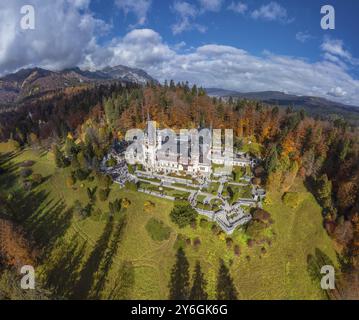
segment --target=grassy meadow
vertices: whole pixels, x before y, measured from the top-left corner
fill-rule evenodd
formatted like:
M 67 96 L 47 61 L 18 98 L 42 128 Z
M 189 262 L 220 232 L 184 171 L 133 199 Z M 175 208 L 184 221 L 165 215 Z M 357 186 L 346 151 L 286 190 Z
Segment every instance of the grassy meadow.
M 177 246 L 183 245 L 193 271 L 196 260 L 200 261 L 208 283 L 207 288 L 210 298 L 215 298 L 216 277 L 219 259 L 223 259 L 230 268 L 240 299 L 321 299 L 325 297 L 318 284 L 312 281 L 307 271 L 307 257 L 321 251 L 336 264 L 336 256 L 330 239 L 322 227 L 321 208 L 299 179 L 292 191 L 300 194 L 300 201 L 294 206 L 286 206 L 278 194 L 269 194 L 264 207 L 271 215 L 273 223 L 266 233 L 266 241 L 248 245 L 249 237 L 244 230 L 236 230 L 229 245 L 226 240 L 228 236 L 222 233 L 216 234 L 211 231 L 212 223 L 201 222 L 202 217 L 198 217 L 197 226 L 180 229 L 170 221 L 169 213 L 173 207 L 173 202 L 125 189 L 113 183 L 108 201 L 101 202 L 98 198 L 91 216 L 83 220 L 70 211 L 77 199 L 85 206 L 89 201 L 86 188 L 96 186 L 96 181 L 77 182 L 73 187 L 67 186 L 66 179 L 70 170 L 55 168 L 53 154 L 46 152 L 27 149 L 15 152 L 9 143 L 0 145 L 1 158 L 6 171 L 0 177 L 2 194 L 11 194 L 22 188 L 19 176 L 19 164 L 27 160 L 35 161 L 31 169 L 44 177 L 44 182 L 30 191 L 22 193 L 22 198 L 13 198 L 19 212 L 17 218 L 34 234 L 34 238 L 45 245 L 36 269 L 43 283 L 61 296 L 72 298 L 135 299 L 166 299 L 168 295 L 168 282 Z M 109 201 L 127 198 L 131 204 L 118 215 L 126 217 L 124 223 L 122 218 L 108 220 Z M 165 240 L 155 241 L 148 230 L 148 224 L 151 219 L 161 221 L 170 234 Z M 240 246 L 240 254 L 234 252 L 234 245 Z M 154 206 L 145 207 L 149 200 Z

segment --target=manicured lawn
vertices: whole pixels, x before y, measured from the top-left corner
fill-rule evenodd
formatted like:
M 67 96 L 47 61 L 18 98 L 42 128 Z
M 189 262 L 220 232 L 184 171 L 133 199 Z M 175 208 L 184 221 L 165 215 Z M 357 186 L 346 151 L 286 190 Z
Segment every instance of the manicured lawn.
M 248 236 L 242 231 L 238 230 L 231 236 L 233 243 L 232 248 L 227 247 L 224 234 L 215 235 L 211 230 L 212 222 L 204 228 L 199 227 L 200 215 L 197 228 L 188 227 L 180 229 L 170 221 L 169 214 L 173 207 L 173 202 L 121 188 L 116 184 L 112 185 L 109 199 L 104 202 L 97 200 L 94 209 L 101 211 L 102 219 L 92 217 L 81 220 L 75 215 L 68 221 L 59 219 L 63 211 L 72 207 L 77 199 L 84 205 L 88 204 L 87 187 L 96 187 L 96 181 L 77 182 L 73 189 L 66 186 L 66 180 L 69 170 L 58 169 L 54 167 L 52 154 L 26 150 L 17 154 L 11 161 L 14 164 L 29 160 L 35 161 L 33 172 L 41 174 L 48 179 L 35 189 L 33 193 L 46 192 L 46 197 L 31 214 L 34 219 L 30 219 L 39 235 L 54 240 L 48 255 L 37 268 L 41 278 L 64 295 L 71 295 L 72 290 L 81 295 L 85 291 L 93 297 L 106 298 L 124 298 L 121 290 L 115 290 L 124 263 L 129 263 L 134 274 L 134 281 L 125 297 L 132 299 L 166 299 L 168 295 L 168 283 L 171 268 L 174 262 L 176 238 L 181 234 L 186 239 L 190 239 L 190 243 L 184 246 L 192 271 L 196 261 L 200 261 L 208 283 L 209 298 L 215 298 L 215 284 L 219 259 L 223 259 L 229 266 L 241 299 L 320 299 L 324 297 L 318 284 L 312 283 L 307 272 L 307 256 L 319 248 L 336 263 L 336 258 L 331 241 L 322 227 L 321 208 L 299 179 L 292 191 L 301 193 L 301 203 L 295 208 L 290 208 L 283 203 L 279 194 L 268 194 L 268 201 L 263 207 L 269 211 L 274 221 L 272 228 L 275 234 L 270 234 L 271 244 L 257 244 L 250 248 L 247 244 Z M 116 220 L 113 224 L 108 220 L 109 202 L 119 198 L 127 198 L 131 205 L 120 214 L 126 215 L 126 224 L 122 225 Z M 169 238 L 162 241 L 153 240 L 146 227 L 151 219 L 156 219 L 171 229 Z M 8 192 L 19 188 L 19 183 L 14 183 L 4 190 L 6 176 L 0 175 L 2 192 Z M 240 246 L 241 253 L 239 257 L 234 254 L 233 248 L 236 244 Z M 152 210 L 144 210 L 146 201 L 151 201 L 154 205 Z M 7 145 L 0 144 L 0 152 L 12 151 Z M 61 200 L 65 207 L 56 211 L 54 206 Z M 193 246 L 193 240 L 198 237 L 202 243 L 198 246 Z M 261 253 L 262 246 L 266 248 L 266 254 Z

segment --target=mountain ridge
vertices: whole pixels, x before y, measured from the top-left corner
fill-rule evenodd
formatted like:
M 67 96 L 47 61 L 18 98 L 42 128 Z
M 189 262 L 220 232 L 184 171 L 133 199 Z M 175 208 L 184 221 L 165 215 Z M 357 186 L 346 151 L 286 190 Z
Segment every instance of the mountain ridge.
M 276 91 L 247 92 L 243 93 L 234 90 L 230 90 L 215 88 L 206 88 L 205 90 L 209 96 L 227 99 L 231 97 L 235 99 L 257 101 L 272 106 L 287 107 L 291 107 L 295 110 L 303 110 L 312 116 L 318 116 L 323 119 L 334 119 L 341 118 L 352 124 L 359 124 L 359 106 L 347 105 L 342 103 L 319 97 L 311 96 L 302 96 Z
M 228 97 L 236 98 L 254 100 L 265 102 L 272 102 L 267 104 L 272 104 L 277 101 L 280 106 L 282 101 L 294 100 L 291 102 L 295 102 L 299 103 L 305 101 L 312 101 L 324 103 L 338 106 L 346 108 L 359 108 L 359 106 L 350 105 L 334 101 L 324 98 L 315 96 L 303 95 L 288 94 L 280 91 L 273 91 L 273 90 L 253 92 L 241 92 L 233 90 L 229 90 L 217 88 L 206 88 L 205 90 L 209 96 L 216 96 L 214 97 L 230 98 Z
M 141 69 L 119 65 L 112 67 L 107 67 L 103 69 L 93 71 L 87 70 L 83 70 L 78 67 L 70 68 L 59 71 L 52 71 L 38 67 L 21 69 L 14 73 L 8 74 L 0 78 L 0 104 L 15 104 L 22 101 L 25 98 L 30 97 L 36 94 L 40 94 L 70 87 L 86 84 L 99 84 L 113 81 L 128 82 L 143 85 L 149 82 L 159 83 L 158 81 L 150 76 L 147 72 Z

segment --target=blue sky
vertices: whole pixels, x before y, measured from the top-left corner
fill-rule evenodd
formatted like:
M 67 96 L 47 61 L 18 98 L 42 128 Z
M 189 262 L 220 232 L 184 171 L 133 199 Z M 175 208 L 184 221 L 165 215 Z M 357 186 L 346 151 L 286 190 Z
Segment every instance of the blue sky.
M 209 43 L 227 45 L 243 48 L 253 54 L 260 55 L 265 49 L 277 54 L 304 57 L 314 61 L 320 58 L 322 54 L 320 46 L 325 36 L 341 39 L 353 56 L 359 57 L 359 1 L 355 0 L 296 0 L 278 0 L 274 2 L 280 5 L 287 13 L 287 17 L 284 22 L 279 18 L 269 21 L 258 18 L 252 19 L 252 12 L 268 4 L 272 1 L 254 0 L 234 1 L 230 0 L 216 1 L 222 5 L 214 11 L 208 10 L 200 14 L 190 22 L 203 26 L 207 30 L 202 32 L 195 28 L 189 29 L 177 34 L 173 34 L 172 27 L 177 22 L 177 16 L 173 8 L 176 1 L 160 0 L 152 0 L 146 15 L 146 22 L 139 26 L 153 29 L 159 33 L 167 43 L 174 46 L 182 41 L 186 43 L 186 48 L 197 47 Z M 102 40 L 108 40 L 113 37 L 124 36 L 139 20 L 135 10 L 129 10 L 126 14 L 126 9 L 119 9 L 115 2 L 110 0 L 93 0 L 90 6 L 96 16 L 113 24 L 113 30 Z M 334 6 L 336 15 L 336 30 L 322 30 L 320 26 L 321 15 L 320 8 L 328 3 Z M 232 3 L 243 3 L 247 8 L 242 14 L 230 9 Z M 200 12 L 202 7 L 200 1 L 187 1 Z M 300 33 L 307 35 L 301 42 L 295 36 Z M 359 72 L 357 67 L 353 72 Z
M 55 70 L 75 66 L 87 69 L 100 69 L 107 65 L 121 64 L 142 68 L 161 81 L 172 78 L 177 81 L 187 81 L 208 87 L 218 87 L 241 91 L 277 90 L 300 95 L 315 95 L 346 103 L 359 105 L 359 43 L 358 39 L 359 21 L 359 0 L 286 0 L 232 0 L 135 0 L 16 0 L 10 1 L 0 0 L 0 75 L 23 67 L 40 66 Z M 30 31 L 18 30 L 19 10 L 24 3 L 35 7 L 36 29 Z M 321 6 L 328 4 L 335 8 L 335 30 L 321 30 Z

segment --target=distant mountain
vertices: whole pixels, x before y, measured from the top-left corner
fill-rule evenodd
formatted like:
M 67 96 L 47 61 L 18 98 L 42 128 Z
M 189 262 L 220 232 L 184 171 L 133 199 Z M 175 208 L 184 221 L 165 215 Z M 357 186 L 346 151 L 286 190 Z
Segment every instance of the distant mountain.
M 284 107 L 292 107 L 296 109 L 303 109 L 311 115 L 318 115 L 325 116 L 338 114 L 347 118 L 349 118 L 354 115 L 354 119 L 347 119 L 352 120 L 359 121 L 359 107 L 348 105 L 318 97 L 306 96 L 299 96 L 276 91 L 252 92 L 243 93 L 235 91 L 216 88 L 207 88 L 206 91 L 209 96 L 228 98 L 230 97 L 242 100 L 250 100 L 259 101 L 271 105 L 276 105 Z
M 100 72 L 107 75 L 112 79 L 117 79 L 130 82 L 139 84 L 144 85 L 149 82 L 152 82 L 157 83 L 157 80 L 156 80 L 146 73 L 144 70 L 140 69 L 127 67 L 122 65 L 117 65 L 119 66 L 112 67 L 108 67 L 104 69 Z
M 0 105 L 14 104 L 21 101 L 25 98 L 44 93 L 81 85 L 95 83 L 103 83 L 111 81 L 117 81 L 134 83 L 144 85 L 148 82 L 158 82 L 143 70 L 119 65 L 114 67 L 108 67 L 102 70 L 96 71 L 81 70 L 77 68 L 66 69 L 62 71 L 55 72 L 39 68 L 22 69 L 15 73 L 0 78 Z

